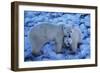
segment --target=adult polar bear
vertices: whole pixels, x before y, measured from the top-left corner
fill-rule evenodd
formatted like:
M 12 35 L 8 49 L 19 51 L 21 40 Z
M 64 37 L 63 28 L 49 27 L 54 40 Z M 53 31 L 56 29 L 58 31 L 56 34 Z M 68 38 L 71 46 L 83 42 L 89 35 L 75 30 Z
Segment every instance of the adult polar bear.
M 79 31 L 74 31 L 74 29 L 70 26 L 59 25 L 55 25 L 48 23 L 41 23 L 41 24 L 36 26 L 32 28 L 29 34 L 29 38 L 32 45 L 32 53 L 35 55 L 40 55 L 41 53 L 41 49 L 45 43 L 49 42 L 50 41 L 55 41 L 56 45 L 55 52 L 58 53 L 62 52 L 62 48 L 64 43 L 64 36 L 68 37 L 72 31 L 72 41 L 73 43 L 71 45 L 74 52 L 77 47 L 77 45 L 80 41 L 79 37 L 80 38 L 81 37 Z M 67 46 L 66 42 L 65 45 Z M 75 36 L 73 35 L 76 34 Z

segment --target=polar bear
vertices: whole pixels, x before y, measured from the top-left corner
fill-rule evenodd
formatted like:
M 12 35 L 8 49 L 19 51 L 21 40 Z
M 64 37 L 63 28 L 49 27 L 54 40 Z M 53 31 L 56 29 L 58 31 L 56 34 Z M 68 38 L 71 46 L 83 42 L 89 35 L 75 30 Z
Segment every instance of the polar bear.
M 72 40 L 71 46 L 72 52 L 76 52 L 78 48 L 78 44 L 81 43 L 82 39 L 81 35 L 82 36 L 81 30 L 77 27 L 74 27 L 72 30 L 71 38 Z
M 70 35 L 66 34 L 69 36 L 64 37 L 64 43 L 66 47 L 70 47 L 70 53 L 75 53 L 79 47 L 78 47 L 82 40 L 82 34 L 79 28 L 77 27 L 72 27 L 70 30 L 72 31 L 68 34 Z
M 64 43 L 64 37 L 69 35 L 71 31 L 72 33 L 72 36 L 74 36 L 74 30 L 76 30 L 75 28 L 72 32 L 72 28 L 71 26 L 60 25 L 56 25 L 48 23 L 40 23 L 42 24 L 33 27 L 29 33 L 29 36 L 30 42 L 32 46 L 32 51 L 33 55 L 41 55 L 42 51 L 41 53 L 41 47 L 42 49 L 43 45 L 46 45 L 44 44 L 50 41 L 55 41 L 56 45 L 55 52 L 57 53 L 61 53 L 62 52 L 62 48 Z M 78 42 L 76 42 L 78 41 L 73 38 L 75 37 L 72 37 L 73 43 L 71 43 L 75 45 L 72 45 L 73 52 L 75 47 L 75 50 L 77 46 L 76 46 Z M 78 36 L 76 33 L 75 36 Z M 65 45 L 67 46 L 66 43 Z

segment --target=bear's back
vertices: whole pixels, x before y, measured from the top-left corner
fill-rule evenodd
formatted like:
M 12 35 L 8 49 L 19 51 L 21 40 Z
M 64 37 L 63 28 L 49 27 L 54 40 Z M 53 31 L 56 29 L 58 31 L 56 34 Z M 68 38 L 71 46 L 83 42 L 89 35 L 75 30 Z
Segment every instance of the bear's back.
M 33 37 L 37 38 L 36 37 L 38 38 L 38 36 L 41 37 L 39 36 L 44 37 L 48 37 L 46 38 L 50 37 L 51 37 L 51 38 L 55 36 L 61 32 L 60 28 L 62 28 L 58 25 L 56 25 L 48 23 L 41 23 L 41 24 L 36 26 L 31 29 L 30 34 L 29 33 L 30 38 L 35 38 Z

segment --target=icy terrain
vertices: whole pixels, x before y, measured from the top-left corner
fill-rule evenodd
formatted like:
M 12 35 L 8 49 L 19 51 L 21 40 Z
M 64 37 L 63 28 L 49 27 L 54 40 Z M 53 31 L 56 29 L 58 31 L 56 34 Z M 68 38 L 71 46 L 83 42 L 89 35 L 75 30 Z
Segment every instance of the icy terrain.
M 36 61 L 51 60 L 67 60 L 71 59 L 69 60 L 74 59 L 85 59 L 90 58 L 90 14 L 84 14 L 76 13 L 72 13 L 56 12 L 50 12 L 34 11 L 24 11 L 24 61 Z M 63 49 L 64 52 L 60 54 L 56 54 L 53 50 L 55 47 L 53 43 L 53 41 L 47 44 L 41 49 L 43 53 L 41 56 L 37 56 L 37 57 L 33 55 L 32 54 L 32 50 L 30 42 L 28 36 L 29 31 L 30 33 L 31 28 L 42 23 L 42 22 L 46 22 L 56 24 L 54 25 L 65 24 L 65 25 L 68 24 L 73 25 L 80 28 L 80 29 L 82 33 L 82 41 L 81 41 L 82 43 L 75 54 L 72 54 L 68 52 L 67 48 Z

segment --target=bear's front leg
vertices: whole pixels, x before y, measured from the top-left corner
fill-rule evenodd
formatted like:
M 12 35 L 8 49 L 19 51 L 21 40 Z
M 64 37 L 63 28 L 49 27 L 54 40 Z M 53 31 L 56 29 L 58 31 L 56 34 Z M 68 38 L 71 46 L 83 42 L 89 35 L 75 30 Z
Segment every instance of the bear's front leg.
M 73 51 L 70 51 L 74 53 L 77 52 L 77 47 L 78 49 L 77 45 L 78 47 L 78 43 L 74 41 L 73 41 L 71 46 L 71 50 Z
M 61 53 L 62 51 L 62 41 L 63 43 L 62 38 L 60 40 L 60 38 L 56 40 L 56 45 L 55 52 L 57 53 Z

